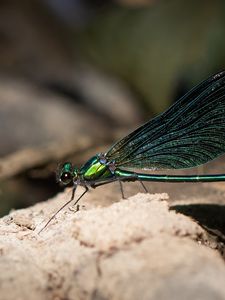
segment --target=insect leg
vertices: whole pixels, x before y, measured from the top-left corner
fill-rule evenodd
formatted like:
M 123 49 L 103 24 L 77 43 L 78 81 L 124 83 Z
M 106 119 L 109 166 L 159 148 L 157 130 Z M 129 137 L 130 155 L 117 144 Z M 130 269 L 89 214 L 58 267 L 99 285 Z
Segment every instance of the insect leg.
M 85 190 L 81 195 L 75 202 L 73 205 L 73 207 L 77 205 L 77 204 L 80 200 L 87 192 L 89 190 L 87 186 L 83 186 L 85 187 Z
M 142 181 L 140 179 L 139 181 L 146 193 L 149 193 L 148 189 L 146 187 Z
M 62 207 L 59 207 L 61 208 L 57 210 L 59 211 L 55 211 L 57 212 L 52 215 L 52 216 L 44 226 L 38 233 L 39 235 L 48 225 L 56 216 L 56 215 L 70 203 L 74 200 L 75 190 L 76 192 L 77 185 L 74 185 L 73 189 L 72 190 L 72 194 L 70 200 L 65 203 Z M 77 201 L 76 202 L 77 204 Z
M 122 199 L 125 199 L 123 187 L 122 182 L 119 178 L 118 182 L 119 180 L 120 190 L 122 195 Z

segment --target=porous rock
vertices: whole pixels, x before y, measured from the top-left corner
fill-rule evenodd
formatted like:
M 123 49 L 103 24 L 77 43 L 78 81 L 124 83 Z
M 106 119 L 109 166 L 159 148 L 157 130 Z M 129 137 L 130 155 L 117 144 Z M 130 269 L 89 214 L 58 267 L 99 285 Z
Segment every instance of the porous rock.
M 39 235 L 38 233 L 53 211 L 65 201 L 65 192 L 46 202 L 38 204 L 30 208 L 15 211 L 0 220 L 0 300 L 24 299 L 160 299 L 225 299 L 225 289 L 224 285 L 225 271 L 224 261 L 216 250 L 210 249 L 206 242 L 207 234 L 198 224 L 188 217 L 170 210 L 167 202 L 168 194 L 140 194 L 103 207 L 97 207 L 91 204 L 91 196 L 84 202 L 86 209 L 82 208 L 76 213 L 70 210 L 62 211 Z

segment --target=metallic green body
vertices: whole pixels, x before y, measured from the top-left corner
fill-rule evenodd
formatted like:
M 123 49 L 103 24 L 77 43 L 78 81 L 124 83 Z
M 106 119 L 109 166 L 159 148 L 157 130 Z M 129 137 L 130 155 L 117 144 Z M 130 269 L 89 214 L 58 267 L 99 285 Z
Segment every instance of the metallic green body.
M 68 163 L 64 164 L 63 168 L 59 171 L 59 181 L 66 185 L 69 184 L 97 187 L 96 186 L 118 180 L 121 181 L 133 181 L 137 180 L 144 181 L 177 182 L 206 182 L 225 181 L 225 174 L 211 175 L 168 175 L 146 174 L 131 172 L 126 169 L 153 169 L 157 170 L 168 169 L 183 169 L 196 167 L 214 159 L 225 153 L 225 70 L 210 77 L 195 87 L 177 101 L 167 110 L 161 114 L 135 130 L 117 142 L 105 153 L 98 154 L 86 162 L 79 170 Z
M 79 174 L 83 180 L 87 182 L 90 181 L 92 182 L 106 180 L 111 178 L 114 176 L 107 165 L 100 162 L 100 159 L 98 155 L 96 155 L 87 161 L 81 168 L 79 172 Z
M 89 160 L 81 168 L 78 172 L 79 176 L 88 184 L 90 181 L 91 185 L 93 183 L 104 182 L 109 180 L 134 181 L 138 180 L 142 181 L 161 182 L 206 182 L 225 181 L 225 174 L 211 175 L 172 175 L 150 174 L 138 173 L 124 170 L 117 168 L 113 171 L 110 170 L 109 164 L 101 162 L 98 154 Z
M 127 178 L 127 179 L 136 177 L 136 180 L 145 181 L 166 182 L 170 183 L 179 182 L 210 182 L 221 181 L 225 181 L 225 174 L 211 175 L 185 175 L 187 176 L 179 175 L 167 175 L 147 174 L 137 173 L 126 171 L 120 170 L 116 170 L 115 172 L 116 176 L 123 178 Z

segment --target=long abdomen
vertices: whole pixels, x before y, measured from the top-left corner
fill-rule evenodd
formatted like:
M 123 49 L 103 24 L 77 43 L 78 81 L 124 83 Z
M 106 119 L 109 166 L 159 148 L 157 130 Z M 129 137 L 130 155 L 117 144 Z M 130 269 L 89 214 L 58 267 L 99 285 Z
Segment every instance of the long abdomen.
M 160 175 L 154 174 L 148 174 L 138 173 L 121 170 L 116 170 L 115 173 L 117 176 L 126 181 L 126 177 L 128 182 L 129 181 L 133 181 L 138 180 L 145 181 L 166 182 L 195 182 L 208 182 L 225 181 L 225 174 L 211 175 L 184 175 L 186 176 L 180 175 L 164 175 L 158 174 Z

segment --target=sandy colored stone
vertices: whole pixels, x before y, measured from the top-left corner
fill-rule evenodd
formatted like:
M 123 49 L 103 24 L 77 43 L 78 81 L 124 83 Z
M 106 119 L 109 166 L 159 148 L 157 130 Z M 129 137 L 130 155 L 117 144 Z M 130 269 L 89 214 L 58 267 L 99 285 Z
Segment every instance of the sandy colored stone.
M 86 206 L 76 213 L 67 209 L 60 213 L 39 236 L 37 233 L 58 206 L 62 205 L 68 197 L 67 191 L 46 202 L 38 204 L 30 208 L 13 212 L 0 220 L 0 300 L 23 299 L 130 299 L 225 299 L 225 289 L 224 285 L 225 271 L 224 261 L 216 250 L 210 249 L 207 245 L 207 234 L 201 227 L 188 217 L 169 210 L 167 194 L 140 194 L 103 207 L 97 207 L 90 202 L 92 195 L 82 203 Z

